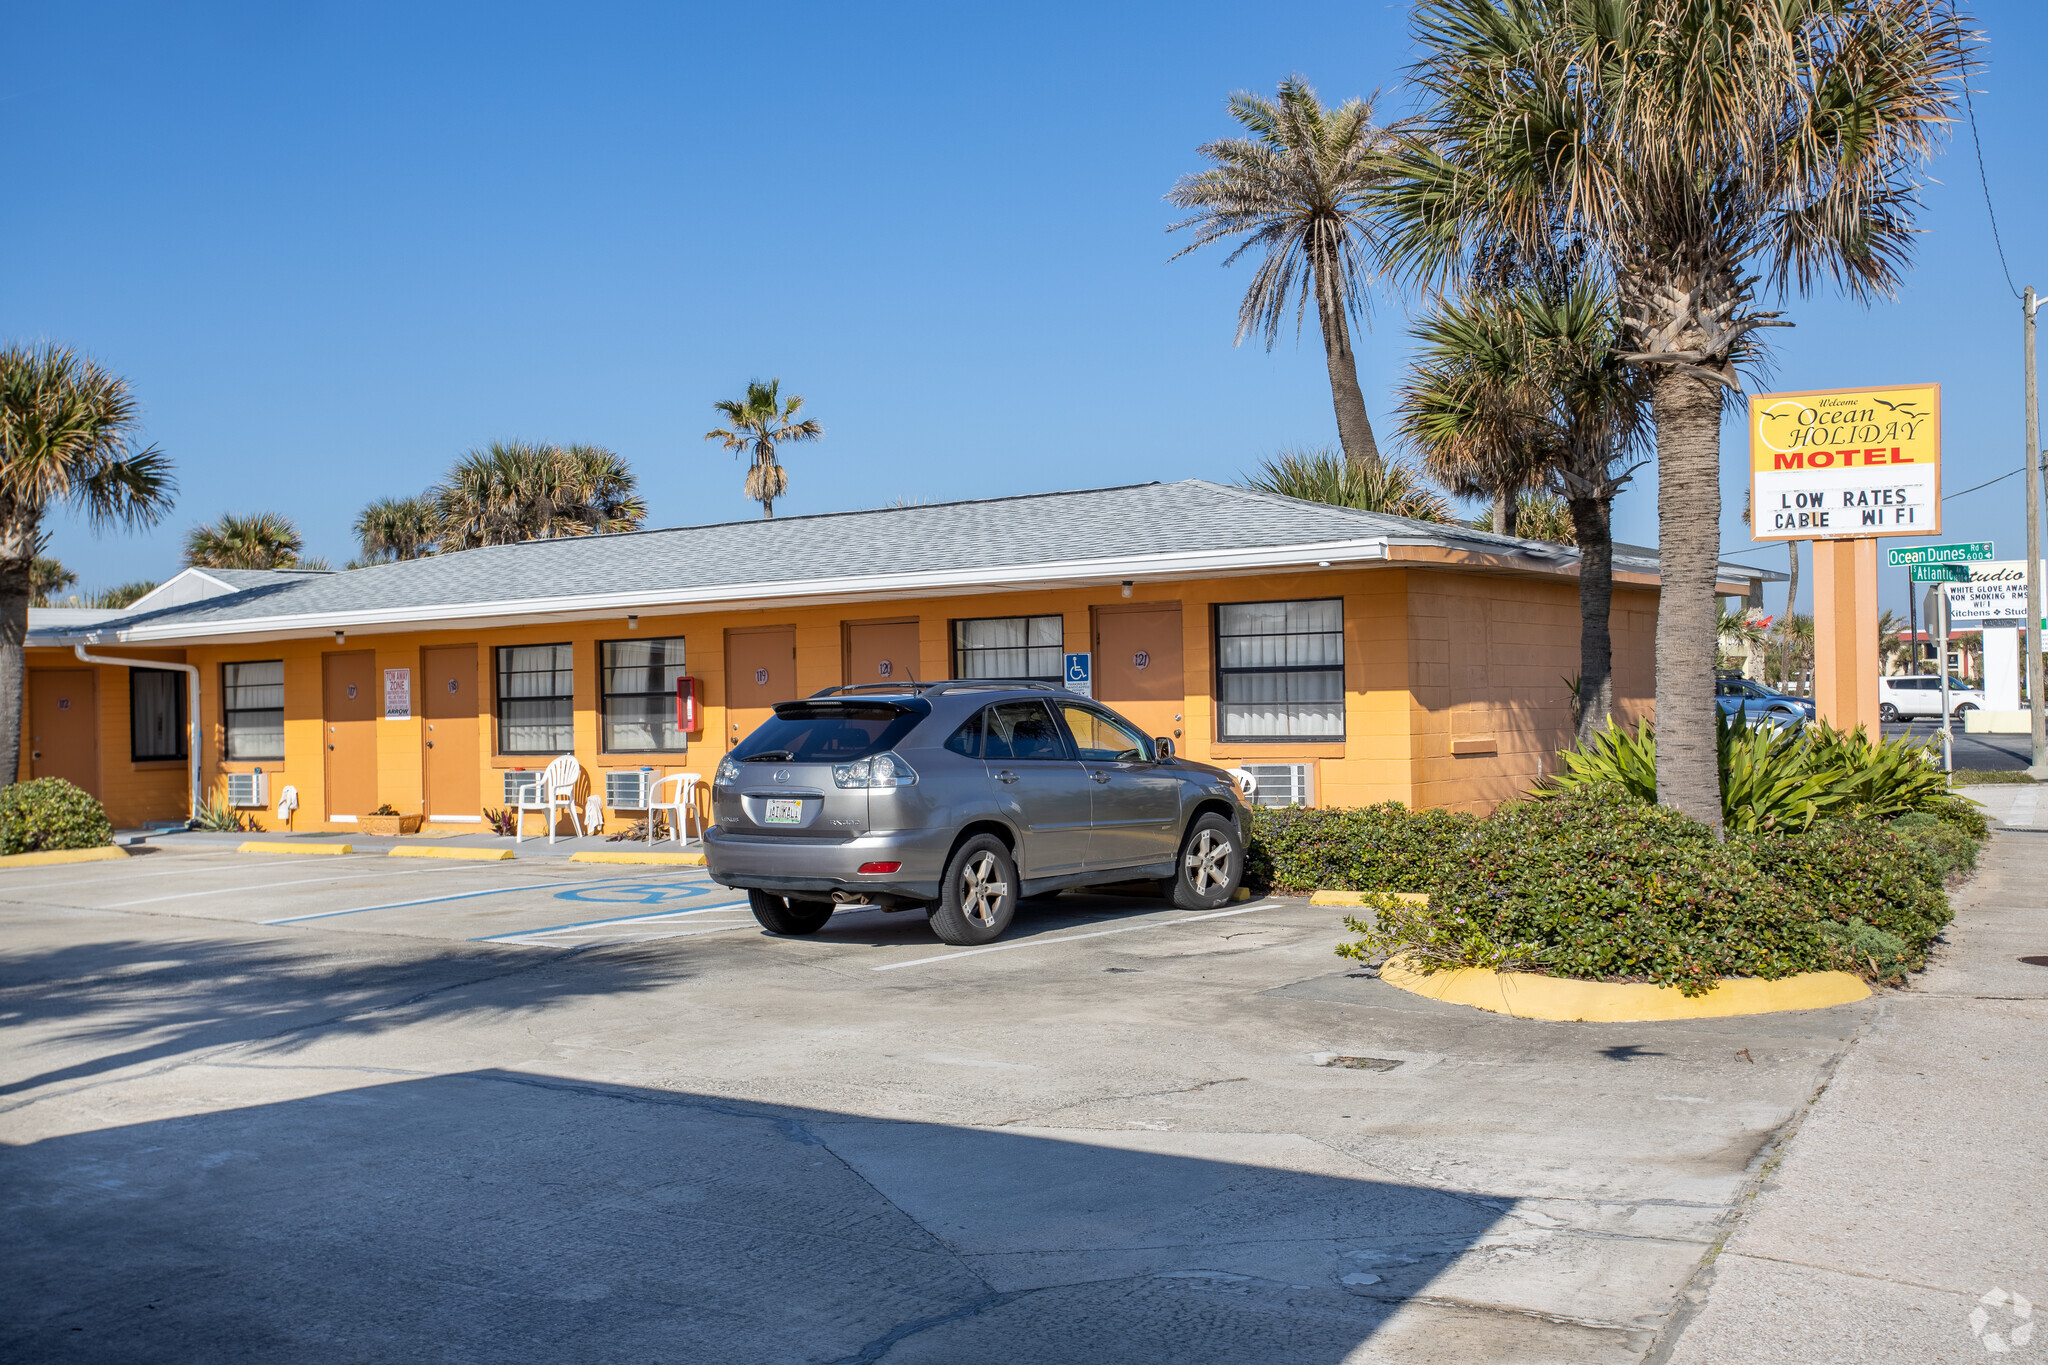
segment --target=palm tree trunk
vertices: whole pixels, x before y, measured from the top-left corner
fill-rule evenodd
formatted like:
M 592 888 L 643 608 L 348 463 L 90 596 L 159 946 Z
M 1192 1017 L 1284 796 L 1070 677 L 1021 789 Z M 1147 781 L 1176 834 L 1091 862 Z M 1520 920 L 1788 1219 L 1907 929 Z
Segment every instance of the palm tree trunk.
M 1516 513 L 1516 496 L 1512 491 L 1499 493 L 1495 497 L 1492 511 L 1493 531 L 1497 534 L 1513 536 L 1518 535 L 1518 519 Z
M 1581 657 L 1577 743 L 1584 748 L 1608 722 L 1613 702 L 1612 653 L 1610 622 L 1613 578 L 1610 503 L 1600 498 L 1573 498 L 1568 502 L 1580 556 Z
M 1652 399 L 1657 445 L 1661 587 L 1655 641 L 1657 795 L 1659 803 L 1677 808 L 1721 832 L 1721 800 L 1713 687 L 1717 620 L 1716 578 L 1720 516 L 1719 438 L 1722 397 L 1717 388 L 1693 375 L 1666 368 L 1655 379 Z
M 1325 344 L 1327 366 L 1339 438 L 1347 460 L 1355 469 L 1376 469 L 1382 462 L 1366 411 L 1350 341 L 1346 317 L 1337 297 L 1327 287 L 1326 268 L 1319 261 L 1315 272 L 1319 322 Z
M 26 564 L 0 567 L 0 787 L 15 782 L 19 773 L 26 684 L 25 640 L 31 579 Z

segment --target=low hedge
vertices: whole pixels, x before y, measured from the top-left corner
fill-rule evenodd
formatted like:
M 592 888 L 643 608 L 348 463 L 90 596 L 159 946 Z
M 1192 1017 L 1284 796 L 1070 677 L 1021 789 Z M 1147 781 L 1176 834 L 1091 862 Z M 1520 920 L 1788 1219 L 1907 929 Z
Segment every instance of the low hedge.
M 10 855 L 30 852 L 100 847 L 113 843 L 114 830 L 98 800 L 62 778 L 51 777 L 16 783 L 0 789 L 0 854 Z
M 1965 825 L 1934 814 L 1901 817 L 1894 822 L 1824 820 L 1799 833 L 1756 833 L 1718 842 L 1708 827 L 1675 811 L 1596 790 L 1503 806 L 1487 819 L 1387 805 L 1354 811 L 1257 811 L 1246 868 L 1254 886 L 1423 892 L 1427 906 L 1378 901 L 1371 922 L 1347 921 L 1362 937 L 1338 950 L 1364 961 L 1404 951 L 1422 968 L 1480 966 L 1538 971 L 1573 978 L 1653 982 L 1700 994 L 1725 975 L 1772 979 L 1807 971 L 1843 968 L 1877 980 L 1895 980 L 1924 964 L 1926 948 L 1951 918 L 1943 881 L 1972 862 L 1976 845 Z

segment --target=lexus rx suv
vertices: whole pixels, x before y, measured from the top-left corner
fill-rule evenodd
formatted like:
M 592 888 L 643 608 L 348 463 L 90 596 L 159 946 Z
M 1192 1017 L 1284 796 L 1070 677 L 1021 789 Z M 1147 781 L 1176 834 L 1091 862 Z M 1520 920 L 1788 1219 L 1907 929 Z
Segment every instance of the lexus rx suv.
M 834 688 L 774 707 L 774 714 L 721 760 L 713 783 L 713 824 L 703 838 L 709 873 L 719 884 L 747 891 L 756 920 L 774 934 L 809 934 L 823 927 L 837 906 L 862 903 L 888 911 L 924 911 L 937 938 L 956 946 L 990 942 L 1008 929 L 1020 900 L 1075 887 L 1150 881 L 1178 908 L 1215 909 L 1234 895 L 1243 874 L 1245 838 L 1242 797 L 1223 770 L 1176 757 L 1170 740 L 1150 738 L 1106 706 L 1047 684 L 998 680 Z

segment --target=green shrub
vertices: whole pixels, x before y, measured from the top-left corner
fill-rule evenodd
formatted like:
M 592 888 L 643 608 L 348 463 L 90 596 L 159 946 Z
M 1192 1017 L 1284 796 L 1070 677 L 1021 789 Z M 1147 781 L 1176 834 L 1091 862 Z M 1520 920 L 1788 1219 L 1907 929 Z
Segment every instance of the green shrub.
M 1916 846 L 1945 883 L 1949 877 L 1974 870 L 1981 842 L 1988 832 L 1982 829 L 1974 831 L 1960 818 L 1950 818 L 1949 813 L 1911 812 L 1888 823 L 1890 832 Z M 1982 825 L 1984 818 L 1980 812 L 1957 803 L 1955 812 Z
M 1944 870 L 1920 844 L 1874 821 L 1824 821 L 1801 835 L 1777 838 L 1755 837 L 1740 841 L 1750 861 L 1825 919 L 1841 926 L 1856 921 L 1898 937 L 1913 968 L 1923 965 L 1925 949 L 1952 917 L 1943 888 Z
M 1441 864 L 1472 838 L 1482 822 L 1469 815 L 1439 810 L 1415 812 L 1395 802 L 1360 809 L 1252 808 L 1244 882 L 1258 890 L 1304 891 L 1318 889 L 1428 891 Z
M 1821 927 L 1838 967 L 1875 980 L 1901 983 L 1907 972 L 1924 965 L 1924 953 L 1914 953 L 1900 937 L 1874 927 L 1859 919 L 1852 919 L 1844 923 L 1828 922 Z
M 51 777 L 12 784 L 0 791 L 0 853 L 13 854 L 37 851 L 92 848 L 111 844 L 115 833 L 101 805 L 94 797 L 64 779 Z

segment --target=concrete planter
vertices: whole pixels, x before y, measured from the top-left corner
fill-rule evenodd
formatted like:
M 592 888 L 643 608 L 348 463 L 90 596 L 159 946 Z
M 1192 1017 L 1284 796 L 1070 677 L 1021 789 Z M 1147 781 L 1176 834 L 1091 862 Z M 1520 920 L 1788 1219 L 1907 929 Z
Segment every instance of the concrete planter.
M 1708 1018 L 1824 1008 L 1866 999 L 1872 992 L 1860 976 L 1836 971 L 1805 973 L 1770 981 L 1753 978 L 1723 978 L 1705 995 L 1688 997 L 1676 988 L 1643 983 L 1609 983 L 1476 968 L 1454 968 L 1426 974 L 1409 967 L 1399 954 L 1381 966 L 1380 979 L 1390 985 L 1422 996 L 1522 1018 L 1582 1022 L 1629 1022 Z
M 358 816 L 358 829 L 366 835 L 389 836 L 409 835 L 417 833 L 423 821 L 423 815 L 366 815 Z

